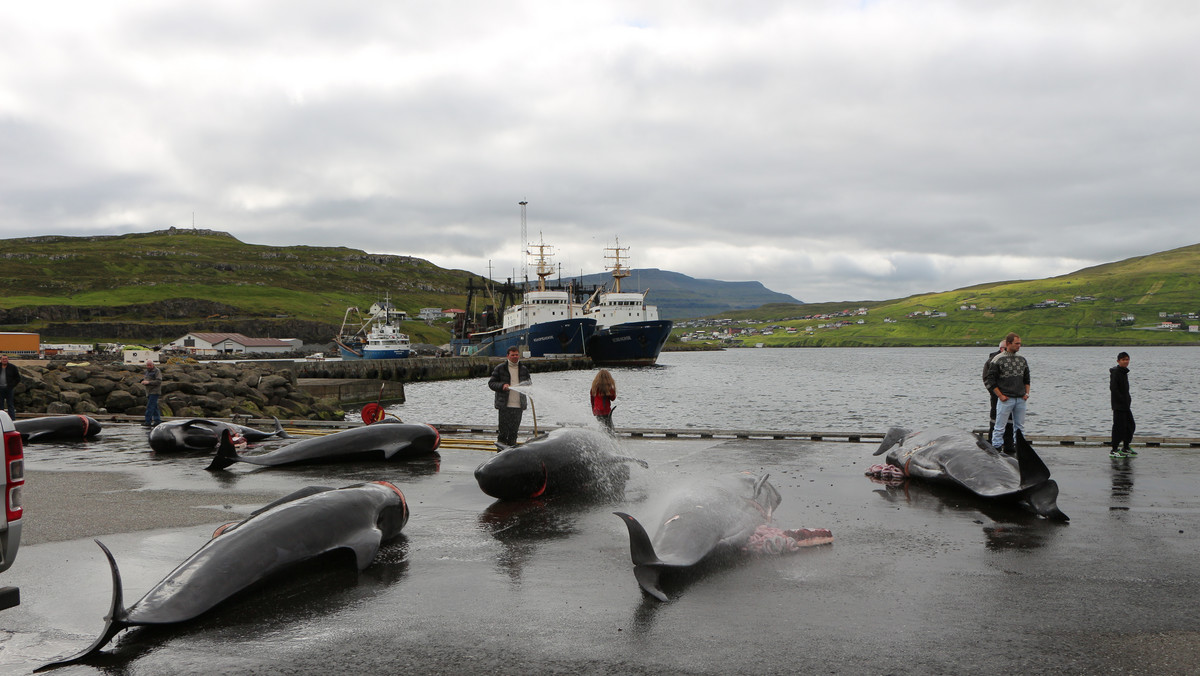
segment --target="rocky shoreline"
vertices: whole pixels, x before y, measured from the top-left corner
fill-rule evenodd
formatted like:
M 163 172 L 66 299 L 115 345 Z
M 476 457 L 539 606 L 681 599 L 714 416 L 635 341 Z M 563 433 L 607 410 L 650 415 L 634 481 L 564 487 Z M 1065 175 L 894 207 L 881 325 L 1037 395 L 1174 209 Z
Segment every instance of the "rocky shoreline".
M 202 363 L 160 363 L 163 374 L 162 393 L 159 401 L 161 416 L 169 417 L 227 418 L 231 417 L 342 420 L 345 414 L 337 400 L 317 399 L 298 386 L 296 375 L 289 370 L 280 371 L 258 364 Z M 144 373 L 143 365 L 17 362 L 22 381 L 14 388 L 17 412 L 41 414 L 107 414 L 144 415 L 147 402 L 145 388 L 140 383 Z

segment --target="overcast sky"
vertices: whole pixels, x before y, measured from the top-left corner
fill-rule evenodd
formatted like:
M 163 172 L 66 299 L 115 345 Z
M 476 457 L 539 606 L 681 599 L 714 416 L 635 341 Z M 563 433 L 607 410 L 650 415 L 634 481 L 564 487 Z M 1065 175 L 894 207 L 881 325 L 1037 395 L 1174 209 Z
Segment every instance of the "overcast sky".
M 248 244 L 335 245 L 406 255 L 501 278 L 521 272 L 521 200 L 528 200 L 528 238 L 551 244 L 565 275 L 604 271 L 604 250 L 618 236 L 634 265 L 729 281 L 755 280 L 804 301 L 879 300 L 991 281 L 1040 277 L 1200 242 L 1200 4 L 1190 0 L 656 2 L 475 2 L 167 0 L 0 3 L 0 237 L 115 234 L 192 226 L 227 231 Z

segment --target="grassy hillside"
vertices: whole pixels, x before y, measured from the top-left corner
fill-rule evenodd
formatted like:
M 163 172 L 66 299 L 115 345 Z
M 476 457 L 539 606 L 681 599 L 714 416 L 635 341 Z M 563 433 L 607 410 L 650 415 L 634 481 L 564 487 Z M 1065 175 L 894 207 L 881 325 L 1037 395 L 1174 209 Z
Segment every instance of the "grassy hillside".
M 419 258 L 371 254 L 343 247 L 269 246 L 245 244 L 225 233 L 200 230 L 173 230 L 105 237 L 37 237 L 4 240 L 3 260 L 6 279 L 0 305 L 7 329 L 40 331 L 49 326 L 92 321 L 114 324 L 152 321 L 164 326 L 165 335 L 172 335 L 170 324 L 178 324 L 182 332 L 195 329 L 197 319 L 213 319 L 209 324 L 253 318 L 265 323 L 260 335 L 271 333 L 270 324 L 297 320 L 338 328 L 348 306 L 366 307 L 389 294 L 396 305 L 415 317 L 421 307 L 463 307 L 469 272 L 443 269 Z M 449 335 L 444 328 L 432 330 L 422 322 L 410 322 L 409 332 L 417 342 L 447 342 Z M 54 335 L 60 341 L 74 336 Z M 82 330 L 79 335 L 95 338 Z
M 734 326 L 758 332 L 738 338 L 741 343 L 771 346 L 911 346 L 996 344 L 1008 331 L 1019 332 L 1027 344 L 1054 345 L 1100 345 L 1179 344 L 1200 345 L 1200 334 L 1158 328 L 1169 318 L 1187 325 L 1200 325 L 1200 245 L 1192 246 L 1089 268 L 1054 278 L 991 283 L 945 292 L 884 301 L 794 305 L 777 303 L 752 310 L 722 314 Z M 866 307 L 866 315 L 803 318 Z M 676 333 L 687 333 L 691 327 L 680 327 Z M 1132 323 L 1121 321 L 1131 315 Z

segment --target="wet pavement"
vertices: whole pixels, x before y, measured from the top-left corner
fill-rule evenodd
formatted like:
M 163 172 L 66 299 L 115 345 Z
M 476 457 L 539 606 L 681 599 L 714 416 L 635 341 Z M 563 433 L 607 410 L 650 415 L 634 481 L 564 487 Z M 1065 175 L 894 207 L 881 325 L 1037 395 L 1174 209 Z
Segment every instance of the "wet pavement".
M 1139 458 L 1111 461 L 1100 447 L 1039 448 L 1061 487 L 1059 506 L 1072 518 L 1069 524 L 1052 523 L 947 490 L 885 486 L 862 476 L 874 460 L 870 444 L 760 440 L 621 439 L 622 452 L 649 461 L 649 471 L 635 466 L 623 496 L 501 504 L 480 492 L 471 473 L 490 453 L 446 448 L 437 460 L 282 468 L 237 467 L 210 475 L 204 455 L 154 456 L 140 427 L 108 426 L 98 442 L 28 446 L 25 538 L 16 563 L 0 582 L 21 587 L 22 605 L 0 612 L 0 673 L 21 673 L 87 646 L 101 630 L 110 595 L 109 570 L 92 536 L 100 535 L 120 564 L 129 605 L 208 539 L 213 529 L 303 485 L 340 486 L 375 478 L 392 481 L 407 495 L 413 513 L 402 540 L 385 548 L 362 574 L 346 560 L 330 559 L 238 597 L 190 623 L 124 632 L 97 659 L 52 674 L 135 674 L 526 673 L 1104 674 L 1200 672 L 1200 614 L 1194 605 L 1200 581 L 1200 474 L 1194 449 L 1146 449 Z M 625 528 L 613 510 L 652 520 L 657 499 L 676 483 L 737 471 L 768 472 L 783 498 L 775 519 L 779 527 L 824 527 L 833 530 L 835 543 L 777 557 L 742 557 L 666 581 L 667 603 L 645 598 L 634 580 Z

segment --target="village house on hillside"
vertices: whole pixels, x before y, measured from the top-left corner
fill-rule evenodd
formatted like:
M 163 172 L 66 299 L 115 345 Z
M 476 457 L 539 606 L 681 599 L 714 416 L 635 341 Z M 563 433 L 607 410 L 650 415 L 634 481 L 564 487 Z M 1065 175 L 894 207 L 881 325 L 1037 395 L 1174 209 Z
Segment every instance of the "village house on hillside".
M 188 334 L 163 346 L 164 351 L 174 350 L 193 355 L 204 356 L 227 354 L 262 354 L 285 353 L 301 350 L 302 341 L 298 339 L 250 338 L 238 333 L 188 333 Z

